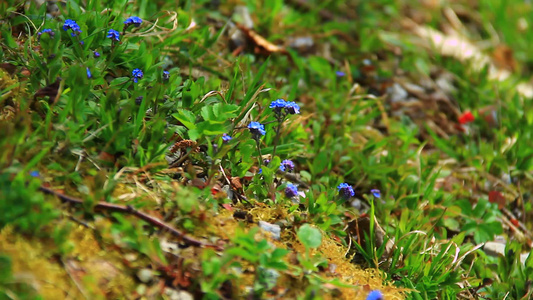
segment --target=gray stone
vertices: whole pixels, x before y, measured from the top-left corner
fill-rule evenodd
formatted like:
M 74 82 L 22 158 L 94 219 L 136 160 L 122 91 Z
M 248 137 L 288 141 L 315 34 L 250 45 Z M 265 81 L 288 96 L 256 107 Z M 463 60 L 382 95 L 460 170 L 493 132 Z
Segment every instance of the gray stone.
M 264 231 L 271 233 L 273 238 L 277 240 L 281 239 L 280 238 L 281 229 L 279 225 L 273 224 L 263 221 L 259 221 L 259 227 Z
M 169 288 L 166 288 L 164 292 L 171 300 L 194 300 L 194 297 L 189 292 L 182 290 L 177 290 Z
M 153 270 L 144 268 L 137 272 L 137 276 L 141 282 L 145 283 L 149 283 L 153 279 L 154 275 Z
M 487 254 L 491 256 L 505 255 L 505 251 L 506 245 L 501 243 L 495 242 L 486 242 L 483 248 L 483 249 L 485 252 Z

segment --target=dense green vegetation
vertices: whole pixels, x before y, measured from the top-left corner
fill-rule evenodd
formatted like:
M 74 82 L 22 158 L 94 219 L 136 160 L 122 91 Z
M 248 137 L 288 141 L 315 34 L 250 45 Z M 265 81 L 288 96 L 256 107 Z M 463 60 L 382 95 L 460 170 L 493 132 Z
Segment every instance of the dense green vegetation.
M 73 1 L 44 4 L 6 0 L 0 7 L 0 299 L 126 298 L 205 299 L 412 299 L 528 299 L 533 297 L 532 219 L 533 157 L 533 99 L 532 4 L 525 1 L 384 1 L 179 1 Z

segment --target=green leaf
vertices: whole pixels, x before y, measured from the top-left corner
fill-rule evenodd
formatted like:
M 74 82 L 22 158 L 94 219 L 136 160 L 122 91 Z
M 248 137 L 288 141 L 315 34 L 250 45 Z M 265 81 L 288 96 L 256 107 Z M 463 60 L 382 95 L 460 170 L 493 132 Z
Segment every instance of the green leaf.
M 444 152 L 450 156 L 454 158 L 459 160 L 460 156 L 453 148 L 448 142 L 438 137 L 436 133 L 428 126 L 426 124 L 426 129 L 431 136 L 434 140 L 435 142 L 435 146 L 439 148 Z
M 8 30 L 4 28 L 4 30 L 2 30 L 2 36 L 4 40 L 5 45 L 6 45 L 11 48 L 17 48 L 17 44 L 13 38 L 12 33 Z
M 217 135 L 222 134 L 226 132 L 225 127 L 220 125 L 221 124 L 212 123 L 211 121 L 207 121 L 205 122 L 201 122 L 197 124 L 197 129 L 201 135 Z
M 189 129 L 193 129 L 196 128 L 196 117 L 194 113 L 190 111 L 182 109 L 181 109 L 177 111 L 179 112 L 173 114 L 172 116 L 182 123 L 183 125 Z
M 312 170 L 313 175 L 316 175 L 325 171 L 329 161 L 328 158 L 327 151 L 320 151 L 313 161 Z
M 308 248 L 316 248 L 320 246 L 322 241 L 322 235 L 320 231 L 320 230 L 310 226 L 309 224 L 303 224 L 298 230 L 297 236 L 304 246 Z

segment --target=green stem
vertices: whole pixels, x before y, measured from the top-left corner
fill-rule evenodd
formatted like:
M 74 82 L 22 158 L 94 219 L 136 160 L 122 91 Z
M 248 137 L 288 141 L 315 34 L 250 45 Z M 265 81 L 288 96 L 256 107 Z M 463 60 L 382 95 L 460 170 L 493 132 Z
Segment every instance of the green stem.
M 286 116 L 285 114 L 278 119 L 278 125 L 276 129 L 276 133 L 274 142 L 274 146 L 272 154 L 272 157 L 273 159 L 276 153 L 277 144 L 279 143 L 280 132 L 282 124 Z
M 262 164 L 262 156 L 260 146 L 260 137 L 256 137 L 258 138 L 253 138 L 255 139 L 258 152 L 259 156 L 258 155 L 258 160 L 259 168 L 261 168 Z

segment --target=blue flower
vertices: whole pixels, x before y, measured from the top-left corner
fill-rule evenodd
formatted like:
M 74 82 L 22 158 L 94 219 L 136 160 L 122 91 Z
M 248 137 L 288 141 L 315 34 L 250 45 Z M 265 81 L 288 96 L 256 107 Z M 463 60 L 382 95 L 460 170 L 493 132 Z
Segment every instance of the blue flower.
M 266 134 L 266 132 L 263 124 L 260 124 L 262 123 L 252 121 L 252 122 L 249 123 L 248 127 L 253 136 L 259 137 Z
M 222 138 L 223 142 L 229 142 L 232 138 L 231 136 L 225 133 L 222 135 Z
M 100 53 L 97 51 L 93 51 L 93 54 L 94 58 L 99 58 L 100 57 Z
M 336 71 L 336 76 L 340 77 L 344 77 L 346 74 L 344 72 L 340 71 Z
M 277 114 L 281 113 L 281 110 L 286 107 L 287 103 L 285 100 L 281 99 L 277 99 L 277 100 L 271 102 L 269 108 L 273 108 L 274 112 L 278 113 Z
M 286 172 L 286 171 L 289 172 L 294 170 L 295 166 L 295 164 L 290 160 L 283 160 L 279 168 L 281 171 Z
M 113 29 L 110 29 L 108 32 L 108 33 L 106 37 L 116 41 L 120 41 L 120 33 L 117 31 Z
M 87 78 L 91 79 L 92 77 L 92 75 L 89 68 L 87 66 L 86 70 L 87 74 Z
M 139 27 L 142 23 L 143 22 L 142 19 L 136 16 L 132 16 L 132 17 L 127 18 L 125 22 L 124 20 L 124 23 L 126 26 L 127 27 L 133 24 L 135 27 Z
M 355 194 L 355 193 L 352 187 L 346 183 L 342 183 L 337 187 L 339 192 L 339 193 L 343 198 L 347 199 L 354 196 Z
M 381 191 L 378 189 L 373 189 L 370 191 L 375 198 L 380 198 L 381 196 Z
M 383 300 L 384 298 L 382 294 L 379 290 L 374 290 L 370 292 L 367 297 L 366 300 Z
M 163 81 L 168 81 L 170 77 L 169 71 L 163 71 Z
M 138 80 L 143 78 L 143 72 L 139 69 L 137 68 L 132 71 L 133 80 L 136 84 L 138 81 Z
M 64 24 L 63 26 L 63 30 L 68 31 L 69 29 L 72 30 L 71 36 L 76 36 L 77 34 L 82 32 L 79 26 L 74 20 L 68 19 L 67 19 Z
M 294 102 L 287 102 L 286 106 L 285 107 L 285 111 L 289 114 L 298 114 L 301 112 L 299 111 L 300 107 Z
M 40 175 L 39 171 L 35 170 L 30 172 L 30 176 L 35 177 L 40 177 Z
M 298 190 L 297 186 L 291 183 L 288 183 L 285 189 L 285 196 L 288 198 L 292 198 L 298 195 Z
M 36 35 L 38 35 L 38 39 L 40 39 L 41 35 L 46 33 L 47 34 L 52 38 L 55 36 L 55 32 L 50 29 L 45 29 L 43 30 Z

